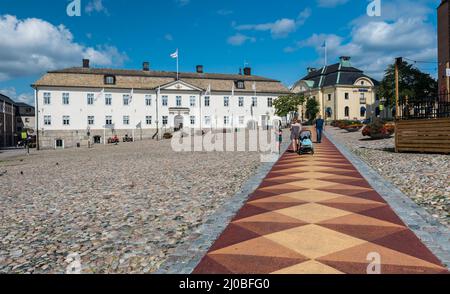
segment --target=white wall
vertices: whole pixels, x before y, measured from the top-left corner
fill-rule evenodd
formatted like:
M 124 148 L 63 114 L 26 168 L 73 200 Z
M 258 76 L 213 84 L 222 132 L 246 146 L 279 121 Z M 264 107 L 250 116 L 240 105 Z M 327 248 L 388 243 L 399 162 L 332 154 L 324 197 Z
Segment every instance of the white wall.
M 112 116 L 115 129 L 120 130 L 135 129 L 137 124 L 142 121 L 142 129 L 156 129 L 156 95 L 156 91 L 134 90 L 132 102 L 127 106 L 123 106 L 123 94 L 130 94 L 131 90 L 105 90 L 105 94 L 112 94 L 112 106 L 105 105 L 105 97 L 99 97 L 92 106 L 87 104 L 87 93 L 93 93 L 95 98 L 102 89 L 84 88 L 38 88 L 39 130 L 57 131 L 64 130 L 84 130 L 88 128 L 87 116 L 94 116 L 95 122 L 89 129 L 94 130 L 104 129 L 106 116 Z M 203 128 L 216 127 L 223 128 L 224 116 L 230 116 L 230 125 L 225 127 L 240 127 L 238 116 L 246 116 L 245 124 L 241 127 L 246 127 L 247 120 L 251 118 L 251 112 L 252 94 L 243 94 L 236 92 L 233 98 L 230 93 L 213 92 L 210 98 L 210 106 L 205 108 L 204 103 L 205 96 L 198 91 L 187 91 L 163 90 L 158 98 L 159 112 L 159 125 L 161 129 L 163 116 L 168 116 L 168 128 L 174 127 L 174 118 L 177 114 L 169 112 L 169 108 L 176 107 L 176 96 L 182 96 L 182 107 L 190 109 L 189 114 L 184 114 L 184 127 L 191 127 L 190 120 L 191 115 L 196 117 L 195 128 L 200 128 L 200 123 Z M 268 98 L 272 97 L 273 101 L 277 98 L 276 94 L 257 94 L 258 104 L 253 110 L 254 117 L 261 126 L 261 115 L 268 115 L 273 118 L 275 109 L 268 107 Z M 47 92 L 51 93 L 51 105 L 44 105 L 44 94 Z M 63 105 L 62 93 L 69 93 L 70 97 L 69 105 Z M 50 115 L 53 123 L 49 126 L 43 124 L 45 115 Z M 70 116 L 70 126 L 64 126 L 62 122 L 63 116 Z M 212 126 L 204 125 L 204 116 L 210 116 Z M 162 106 L 162 99 L 164 95 L 168 95 L 168 107 Z M 151 95 L 152 105 L 146 106 L 145 95 Z M 196 103 L 195 107 L 190 107 L 190 96 L 195 96 Z M 123 118 L 126 115 L 130 117 L 129 125 L 123 125 Z M 238 107 L 239 97 L 244 97 L 244 107 Z M 146 116 L 152 116 L 152 125 L 146 125 Z M 224 106 L 224 96 L 229 96 L 229 107 Z

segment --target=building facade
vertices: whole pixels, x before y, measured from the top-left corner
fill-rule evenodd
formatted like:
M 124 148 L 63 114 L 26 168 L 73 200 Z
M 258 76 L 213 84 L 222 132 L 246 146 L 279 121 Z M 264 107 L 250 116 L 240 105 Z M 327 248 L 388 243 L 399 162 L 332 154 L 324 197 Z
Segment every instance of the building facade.
M 0 148 L 12 147 L 16 144 L 15 129 L 15 105 L 13 101 L 8 97 L 4 95 L 0 94 Z
M 441 93 L 445 92 L 449 92 L 448 78 L 446 73 L 446 69 L 450 68 L 449 64 L 450 60 L 450 8 L 448 0 L 442 0 L 438 8 L 438 54 L 439 70 L 438 74 L 439 92 Z
M 36 125 L 35 116 L 35 107 L 28 104 L 20 102 L 21 103 L 15 103 L 16 115 L 16 133 L 20 134 L 22 131 L 26 131 L 30 134 L 34 134 L 35 132 L 35 123 Z
M 343 56 L 338 63 L 320 68 L 321 69 L 308 68 L 308 74 L 293 85 L 292 92 L 304 94 L 307 99 L 314 99 L 318 101 L 320 110 L 319 114 L 327 120 L 342 120 L 347 119 L 362 120 L 381 114 L 380 103 L 377 98 L 376 91 L 377 81 L 364 74 L 364 72 L 351 66 L 350 57 Z M 304 106 L 300 106 L 299 112 L 303 120 L 311 119 L 306 115 Z
M 203 72 L 203 66 L 197 66 L 195 73 L 177 73 L 150 70 L 147 61 L 143 65 L 142 70 L 118 70 L 89 68 L 89 60 L 83 60 L 83 67 L 72 68 L 49 72 L 34 84 L 36 103 L 36 123 L 41 148 L 64 148 L 84 145 L 88 142 L 105 144 L 113 135 L 122 137 L 127 135 L 136 139 L 147 139 L 183 128 L 200 130 L 246 128 L 251 120 L 260 126 L 270 126 L 274 116 L 273 101 L 278 97 L 290 92 L 279 81 L 252 75 L 250 68 L 244 69 L 244 74 L 211 74 Z

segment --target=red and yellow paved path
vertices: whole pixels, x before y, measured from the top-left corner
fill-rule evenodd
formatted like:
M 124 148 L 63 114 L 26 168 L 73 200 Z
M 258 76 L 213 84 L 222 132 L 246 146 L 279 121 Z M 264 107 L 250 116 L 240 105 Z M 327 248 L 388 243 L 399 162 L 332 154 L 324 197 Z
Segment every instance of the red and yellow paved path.
M 291 153 L 284 154 L 246 204 L 238 213 L 193 272 L 197 274 L 233 274 L 303 274 L 338 274 L 345 273 L 354 274 L 367 273 L 369 253 L 378 253 L 381 259 L 381 273 L 387 274 L 396 273 L 443 273 L 447 272 L 440 262 L 400 219 L 383 199 L 368 183 L 330 141 L 325 138 L 323 144 L 316 144 L 316 156 L 307 155 L 301 156 Z

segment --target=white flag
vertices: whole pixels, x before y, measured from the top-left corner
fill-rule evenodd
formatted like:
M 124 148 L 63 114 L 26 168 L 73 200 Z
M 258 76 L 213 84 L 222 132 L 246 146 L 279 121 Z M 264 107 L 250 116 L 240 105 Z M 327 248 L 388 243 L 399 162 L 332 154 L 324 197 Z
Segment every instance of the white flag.
M 132 89 L 130 93 L 129 103 L 133 103 L 132 102 L 134 94 L 134 89 Z
M 95 103 L 100 97 L 101 99 L 104 95 L 104 87 L 101 91 L 101 92 L 98 93 L 95 98 Z
M 178 48 L 174 53 L 169 56 L 174 59 L 178 58 Z

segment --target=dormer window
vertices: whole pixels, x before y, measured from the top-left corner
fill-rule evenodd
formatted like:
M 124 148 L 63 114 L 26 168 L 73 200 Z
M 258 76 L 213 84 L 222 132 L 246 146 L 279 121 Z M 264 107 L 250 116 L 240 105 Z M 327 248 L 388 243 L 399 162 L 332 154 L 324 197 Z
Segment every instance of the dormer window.
M 104 78 L 104 83 L 108 85 L 115 85 L 116 81 L 116 77 L 112 75 L 106 75 Z
M 245 85 L 244 81 L 236 81 L 235 84 L 236 84 L 236 88 L 239 89 L 245 89 Z

